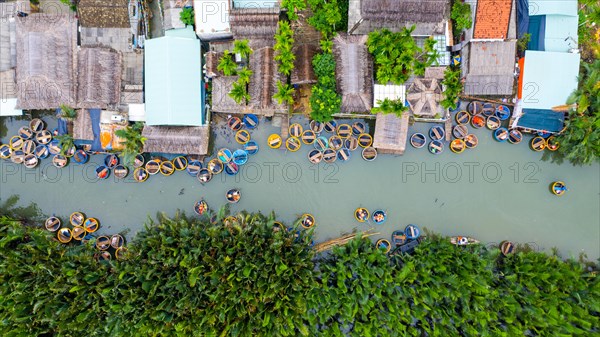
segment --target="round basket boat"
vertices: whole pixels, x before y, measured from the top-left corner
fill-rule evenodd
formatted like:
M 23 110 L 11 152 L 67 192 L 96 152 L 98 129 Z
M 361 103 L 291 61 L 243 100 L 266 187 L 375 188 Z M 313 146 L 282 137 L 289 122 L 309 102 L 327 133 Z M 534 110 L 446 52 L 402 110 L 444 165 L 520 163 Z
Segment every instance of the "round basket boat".
M 323 151 L 323 161 L 330 164 L 336 161 L 337 157 L 336 151 L 330 148 L 328 148 Z
M 478 114 L 482 112 L 483 108 L 483 103 L 479 101 L 472 101 L 471 103 L 470 101 L 467 107 L 467 111 L 472 115 Z
M 209 182 L 212 178 L 213 174 L 211 172 L 208 168 L 203 168 L 201 169 L 200 169 L 197 175 L 197 179 L 202 183 L 206 183 Z
M 243 122 L 245 126 L 249 129 L 254 129 L 258 126 L 259 122 L 259 121 L 258 117 L 254 114 L 247 114 L 243 116 Z
M 89 218 L 84 221 L 83 227 L 87 233 L 91 233 L 96 232 L 99 228 L 99 223 L 97 219 L 93 218 Z
M 301 138 L 303 143 L 307 145 L 313 144 L 315 142 L 316 136 L 315 132 L 309 129 L 306 129 L 302 134 Z
M 367 161 L 372 161 L 376 159 L 377 155 L 377 151 L 375 148 L 371 147 L 367 147 L 363 149 L 362 154 L 362 158 Z
M 486 123 L 485 118 L 482 114 L 476 114 L 478 115 L 474 115 L 471 120 L 471 124 L 474 128 L 478 129 L 484 127 Z
M 429 131 L 429 135 L 432 140 L 439 140 L 443 139 L 445 135 L 445 131 L 443 127 L 438 125 L 431 127 Z
M 179 157 L 175 157 L 172 161 L 174 168 L 178 171 L 182 171 L 186 169 L 188 164 L 187 158 L 183 156 L 177 156 Z
M 350 159 L 351 154 L 350 150 L 346 148 L 343 148 L 339 150 L 337 154 L 338 159 L 342 161 L 346 161 Z
M 319 134 L 323 131 L 324 127 L 324 124 L 320 122 L 313 120 L 311 120 L 309 124 L 310 128 L 315 134 Z
M 521 142 L 523 137 L 521 132 L 519 130 L 515 129 L 511 129 L 510 131 L 509 129 L 509 135 L 508 142 L 512 144 L 517 144 Z
M 268 138 L 268 144 L 270 148 L 277 149 L 281 147 L 282 143 L 282 139 L 280 135 L 278 134 L 271 134 Z
M 554 181 L 550 186 L 551 191 L 554 195 L 559 196 L 560 196 L 564 195 L 567 190 L 565 183 L 561 181 Z
M 222 162 L 224 164 L 229 163 L 232 159 L 232 151 L 227 148 L 222 148 L 218 151 L 217 156 L 218 160 Z
M 104 162 L 105 166 L 106 166 L 111 169 L 115 167 L 119 164 L 119 159 L 117 155 L 115 154 L 110 154 L 105 157 Z
M 325 131 L 331 133 L 335 133 L 337 128 L 337 123 L 335 120 L 331 120 L 331 121 L 325 123 L 324 128 Z
M 486 127 L 491 130 L 496 130 L 501 127 L 501 122 L 499 118 L 497 116 L 493 115 L 492 115 L 488 117 L 486 121 Z
M 187 173 L 192 176 L 195 177 L 197 176 L 199 171 L 203 168 L 202 162 L 195 160 L 189 162 L 186 168 Z
M 104 251 L 94 254 L 94 258 L 99 262 L 106 262 L 111 260 L 112 258 L 111 253 L 107 251 Z
M 113 234 L 110 240 L 110 246 L 115 249 L 122 248 L 125 242 L 124 238 L 120 235 L 119 234 L 115 234 L 114 236 Z
M 196 202 L 195 201 L 194 207 L 194 211 L 197 215 L 201 216 L 202 215 L 208 210 L 208 206 L 206 202 L 203 199 Z
M 51 141 L 48 146 L 50 154 L 55 155 L 60 154 L 61 150 L 60 144 L 58 140 L 55 139 Z
M 303 214 L 301 220 L 301 224 L 304 229 L 308 229 L 313 227 L 316 224 L 314 216 L 312 214 L 306 213 L 307 214 Z
M 1 145 L 0 146 L 0 158 L 5 159 L 7 159 L 11 157 L 12 151 L 9 145 L 7 144 L 3 144 Z M 44 146 L 42 145 L 41 145 L 39 146 Z
M 464 139 L 468 133 L 468 127 L 465 125 L 456 125 L 455 127 L 454 125 L 452 132 L 454 137 L 458 139 Z
M 124 246 L 115 250 L 115 258 L 118 260 L 122 260 L 126 258 L 127 254 L 127 248 Z
M 23 164 L 26 168 L 31 169 L 35 168 L 38 164 L 39 163 L 39 159 L 32 153 L 33 154 L 28 154 L 24 156 L 24 159 Z
M 47 145 L 52 139 L 52 134 L 47 130 L 43 130 L 39 133 L 35 135 L 37 136 L 35 138 L 38 144 L 42 144 Z
M 34 141 L 32 140 L 25 140 L 21 149 L 25 154 L 33 154 L 35 150 L 36 145 Z
M 134 162 L 133 164 L 134 168 L 143 167 L 145 163 L 145 157 L 141 154 L 137 154 L 135 157 Z
M 450 144 L 450 146 L 449 146 L 452 152 L 457 153 L 461 153 L 465 150 L 466 146 L 464 141 L 461 139 L 454 139 Z
M 84 164 L 88 162 L 89 158 L 89 156 L 84 150 L 80 149 L 76 151 L 73 157 L 73 161 L 78 164 Z
M 69 159 L 62 155 L 58 154 L 54 156 L 52 160 L 53 165 L 58 168 L 62 168 L 66 166 L 68 163 Z
M 552 151 L 556 151 L 559 147 L 559 143 L 555 137 L 553 136 L 551 136 L 546 139 L 546 146 L 548 150 Z
M 245 164 L 248 160 L 248 154 L 245 150 L 241 149 L 238 149 L 234 151 L 233 156 L 233 162 L 237 164 L 237 165 L 241 165 Z
M 24 162 L 25 158 L 25 153 L 21 150 L 16 150 L 11 153 L 11 161 L 16 164 L 21 164 Z
M 500 245 L 500 249 L 501 253 L 505 256 L 507 256 L 515 252 L 515 246 L 512 242 L 508 241 L 502 241 Z
M 355 151 L 358 147 L 358 140 L 356 137 L 352 136 L 350 136 L 350 137 L 344 140 L 344 146 L 351 151 Z
M 49 155 L 49 151 L 47 146 L 42 144 L 38 144 L 34 152 L 36 156 L 40 159 L 44 159 L 48 157 Z M 1 152 L 0 155 L 1 157 Z
M 232 117 L 228 119 L 228 127 L 233 130 L 236 131 L 240 130 L 242 127 L 242 122 L 240 118 L 238 117 Z
M 223 171 L 224 167 L 223 163 L 216 159 L 211 159 L 208 164 L 207 167 L 210 172 L 214 175 L 221 173 Z
M 494 104 L 490 103 L 484 103 L 483 105 L 482 114 L 487 117 L 495 114 L 496 108 Z
M 217 214 L 213 214 L 210 218 L 209 220 L 211 224 L 216 225 L 218 222 L 218 216 Z
M 72 157 L 73 157 L 77 150 L 75 146 L 73 146 L 68 149 L 68 150 L 64 152 L 64 155 L 69 158 Z
M 109 237 L 105 236 L 99 236 L 97 239 L 95 244 L 96 248 L 102 251 L 104 251 L 110 248 L 110 245 L 111 241 Z
M 160 172 L 165 176 L 169 176 L 173 174 L 175 170 L 175 168 L 173 162 L 169 161 L 162 161 L 160 165 Z
M 499 119 L 503 121 L 508 119 L 510 116 L 510 109 L 505 105 L 499 105 L 496 107 L 495 114 Z
M 455 119 L 458 125 L 462 125 L 467 124 L 469 123 L 471 119 L 471 115 L 466 111 L 462 110 L 464 111 L 460 111 L 455 115 Z
M 477 136 L 473 134 L 470 134 L 466 136 L 464 140 L 465 142 L 466 147 L 471 149 L 476 147 L 478 144 L 478 140 Z
M 358 135 L 358 139 L 359 145 L 360 147 L 365 148 L 370 147 L 373 141 L 372 136 L 369 134 L 365 133 Z
M 274 222 L 272 227 L 274 232 L 284 231 L 285 227 L 281 222 L 276 222 L 278 221 Z
M 370 214 L 367 208 L 360 207 L 355 210 L 354 215 L 355 218 L 358 222 L 363 223 L 369 220 L 369 216 Z
M 45 124 L 42 119 L 37 118 L 35 118 L 31 120 L 29 124 L 29 128 L 36 134 L 40 132 L 45 129 Z
M 426 143 L 426 138 L 424 134 L 420 133 L 416 133 L 411 136 L 410 141 L 411 145 L 415 148 L 422 148 Z
M 329 147 L 335 151 L 339 150 L 343 145 L 343 139 L 336 135 L 329 137 Z
M 251 140 L 243 146 L 244 150 L 250 155 L 253 155 L 257 153 L 259 149 L 259 148 L 258 144 L 254 141 Z
M 393 232 L 391 236 L 391 241 L 393 245 L 398 246 L 404 245 L 407 242 L 407 238 L 404 231 L 402 230 L 397 230 Z
M 87 235 L 86 229 L 81 226 L 75 226 L 72 230 L 72 234 L 73 240 L 80 241 Z
M 316 164 L 320 163 L 323 158 L 323 152 L 320 151 L 316 149 L 312 149 L 308 154 L 308 158 L 309 160 L 312 164 Z
M 81 241 L 82 244 L 86 244 L 86 243 L 90 242 L 95 245 L 95 240 L 96 238 L 94 236 L 90 234 L 86 234 L 82 240 Z
M 226 196 L 226 200 L 230 203 L 238 203 L 241 198 L 241 192 L 237 189 L 231 189 L 227 191 Z
M 531 141 L 530 145 L 533 150 L 537 152 L 543 151 L 544 150 L 546 146 L 546 142 L 544 138 L 540 136 L 535 136 Z
M 357 136 L 360 134 L 365 133 L 366 127 L 364 123 L 360 121 L 356 121 L 358 122 L 353 123 L 352 127 L 352 131 L 353 135 Z
M 508 129 L 504 128 L 505 127 L 500 127 L 493 132 L 493 137 L 496 141 L 500 142 L 504 142 L 509 138 L 509 134 Z
M 53 130 L 52 128 L 51 135 L 54 136 L 52 137 L 57 136 L 59 135 L 58 128 L 54 128 Z
M 438 154 L 442 153 L 444 149 L 444 146 L 442 142 L 438 140 L 434 140 L 430 142 L 428 148 L 430 153 L 438 155 L 436 154 Z
M 317 150 L 323 151 L 328 148 L 329 144 L 329 140 L 326 137 L 322 136 L 318 136 L 313 145 Z
M 34 133 L 29 127 L 25 126 L 23 126 L 18 130 L 18 134 L 22 139 L 26 140 L 31 139 L 34 137 Z
M 375 224 L 382 224 L 387 220 L 387 216 L 385 212 L 386 211 L 380 210 L 375 210 L 372 215 L 372 219 Z
M 14 136 L 10 138 L 9 143 L 10 148 L 14 151 L 17 150 L 21 149 L 22 145 L 23 147 L 24 139 L 19 136 Z
M 236 132 L 235 139 L 238 144 L 246 144 L 249 140 L 250 142 L 251 137 L 250 133 L 246 130 L 240 130 Z
M 384 238 L 380 239 L 376 242 L 376 244 L 377 248 L 383 250 L 386 254 L 390 252 L 391 248 L 391 243 L 386 239 L 382 239 Z
M 96 177 L 99 179 L 108 179 L 109 175 L 110 177 L 111 170 L 106 166 L 102 165 L 102 166 L 97 167 L 95 171 L 96 173 Z
M 129 172 L 128 168 L 126 166 L 122 165 L 117 165 L 114 170 L 114 174 L 118 179 L 122 179 L 126 178 Z
M 60 228 L 57 233 L 57 237 L 59 241 L 60 242 L 64 244 L 69 243 L 73 238 L 72 232 L 71 229 L 64 227 L 62 228 Z
M 239 171 L 239 166 L 233 162 L 230 162 L 226 164 L 224 169 L 226 173 L 226 174 L 231 176 L 236 175 Z
M 301 143 L 300 139 L 294 136 L 290 136 L 286 141 L 286 147 L 290 152 L 294 152 L 298 151 L 301 147 Z
M 410 225 L 407 225 L 404 231 L 405 234 L 407 238 L 411 240 L 415 240 L 419 238 L 420 234 L 420 230 L 418 226 L 413 224 L 408 224 Z
M 340 124 L 337 128 L 337 134 L 340 138 L 345 139 L 351 136 L 352 134 L 352 127 L 348 124 Z
M 85 220 L 85 215 L 81 212 L 74 212 L 70 215 L 69 220 L 71 225 L 74 226 L 82 226 Z
M 57 231 L 60 227 L 61 226 L 61 222 L 59 218 L 54 216 L 52 216 L 47 219 L 46 220 L 44 225 L 45 225 L 46 230 L 53 232 Z
M 303 128 L 300 124 L 296 123 L 289 125 L 289 134 L 290 136 L 298 138 L 301 137 L 301 136 L 303 132 Z
M 149 174 L 146 169 L 142 167 L 139 167 L 135 169 L 133 175 L 135 181 L 138 182 L 143 182 L 147 180 L 149 176 Z

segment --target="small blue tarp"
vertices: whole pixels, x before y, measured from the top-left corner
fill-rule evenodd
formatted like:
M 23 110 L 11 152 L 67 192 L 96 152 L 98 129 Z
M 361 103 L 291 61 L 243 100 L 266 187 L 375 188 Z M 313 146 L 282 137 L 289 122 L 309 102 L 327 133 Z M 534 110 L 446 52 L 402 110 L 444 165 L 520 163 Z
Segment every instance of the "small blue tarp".
M 529 22 L 528 33 L 531 34 L 530 41 L 527 50 L 545 51 L 545 38 L 546 16 L 544 15 L 529 16 Z
M 88 109 L 90 115 L 92 130 L 94 138 L 93 142 L 92 143 L 91 151 L 102 151 L 102 148 L 100 140 L 100 121 L 101 109 Z
M 546 109 L 523 109 L 523 115 L 519 118 L 518 123 L 519 127 L 546 131 L 554 133 L 562 130 L 564 125 L 564 113 Z

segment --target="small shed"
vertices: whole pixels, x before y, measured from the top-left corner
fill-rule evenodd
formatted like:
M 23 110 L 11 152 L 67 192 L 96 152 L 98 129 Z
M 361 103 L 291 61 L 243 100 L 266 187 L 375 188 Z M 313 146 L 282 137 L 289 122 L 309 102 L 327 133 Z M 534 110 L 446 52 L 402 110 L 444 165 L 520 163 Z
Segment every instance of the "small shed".
M 338 34 L 334 39 L 334 45 L 333 50 L 336 61 L 336 76 L 338 91 L 342 95 L 341 110 L 342 113 L 369 113 L 373 105 L 373 77 L 372 58 L 366 47 L 367 35 L 356 35 Z
M 208 151 L 209 130 L 208 126 L 193 127 L 171 126 L 145 126 L 142 132 L 142 136 L 146 138 L 143 150 L 144 152 L 159 153 L 193 155 L 206 155 Z
M 507 96 L 513 94 L 513 89 L 515 73 L 516 55 L 516 41 L 513 40 L 509 41 L 471 41 L 462 53 L 463 75 L 466 79 L 464 85 L 464 94 L 474 96 L 482 95 L 491 96 Z

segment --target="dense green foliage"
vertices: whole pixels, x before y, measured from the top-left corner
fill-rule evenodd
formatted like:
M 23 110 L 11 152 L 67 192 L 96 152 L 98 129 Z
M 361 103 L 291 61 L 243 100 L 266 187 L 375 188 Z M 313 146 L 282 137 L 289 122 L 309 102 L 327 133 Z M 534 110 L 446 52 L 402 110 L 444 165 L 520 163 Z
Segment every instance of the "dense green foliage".
M 146 138 L 142 136 L 142 132 L 144 125 L 142 122 L 136 122 L 133 124 L 128 126 L 124 129 L 117 130 L 115 133 L 116 136 L 122 139 L 123 150 L 121 151 L 122 161 L 126 166 L 133 166 L 135 159 L 136 155 L 143 152 L 143 148 Z
M 312 62 L 315 73 L 317 77 L 317 84 L 312 87 L 310 100 L 311 110 L 311 118 L 320 122 L 326 122 L 332 119 L 332 115 L 340 111 L 341 98 L 336 91 L 335 73 L 336 63 L 333 54 L 329 53 L 316 54 Z
M 447 66 L 444 72 L 444 78 L 442 81 L 443 89 L 443 93 L 444 99 L 439 102 L 441 106 L 446 109 L 456 109 L 459 97 L 459 93 L 460 94 L 463 88 L 463 84 L 461 80 L 461 71 L 459 67 Z
M 67 152 L 75 146 L 74 142 L 74 138 L 69 134 L 61 134 L 63 135 L 58 135 L 54 137 L 55 139 L 59 141 L 60 150 L 60 154 L 63 155 L 67 154 Z
M 451 18 L 454 23 L 454 28 L 459 31 L 466 29 L 470 29 L 472 25 L 472 14 L 470 4 L 459 0 L 455 0 L 451 12 Z
M 220 71 L 226 76 L 231 76 L 238 75 L 238 80 L 233 83 L 231 91 L 229 92 L 229 96 L 238 104 L 248 104 L 250 97 L 248 90 L 248 86 L 253 72 L 246 66 L 239 70 L 237 63 L 233 60 L 234 54 L 239 54 L 245 60 L 246 64 L 249 64 L 249 58 L 254 51 L 250 48 L 248 40 L 244 39 L 245 40 L 235 40 L 234 42 L 233 55 L 229 50 L 225 50 L 223 55 L 220 59 L 217 68 Z
M 58 117 L 63 119 L 69 122 L 73 122 L 76 118 L 77 117 L 77 113 L 75 109 L 67 105 L 63 104 L 60 105 L 60 110 L 58 114 Z
M 221 71 L 226 76 L 232 76 L 236 74 L 236 71 L 237 65 L 233 58 L 233 54 L 232 54 L 227 50 L 225 50 L 223 55 L 219 60 L 219 62 L 217 66 L 217 70 Z
M 291 75 L 291 71 L 294 67 L 295 56 L 292 51 L 293 45 L 294 44 L 293 31 L 289 23 L 290 22 L 279 20 L 277 31 L 275 35 L 275 43 L 274 47 L 275 53 L 275 59 L 278 63 L 278 68 L 281 73 L 287 76 Z
M 524 251 L 505 258 L 481 245 L 456 247 L 445 238 L 431 236 L 417 247 L 412 255 L 387 256 L 367 239 L 357 239 L 330 252 L 317 255 L 309 248 L 310 232 L 278 231 L 273 230 L 274 216 L 241 213 L 232 218 L 225 218 L 226 212 L 222 210 L 215 225 L 178 216 L 171 220 L 161 216 L 135 239 L 125 260 L 105 263 L 94 262 L 92 248 L 84 245 L 66 246 L 49 239 L 51 234 L 0 216 L 0 335 L 6 336 L 301 336 L 597 336 L 600 332 L 600 278 L 595 271 L 574 260 L 563 261 L 556 256 Z
M 298 20 L 298 17 L 297 12 L 303 10 L 307 9 L 306 1 L 304 0 L 282 0 L 281 4 L 281 8 L 285 8 L 287 10 L 287 14 L 288 20 L 293 21 Z
M 295 90 L 291 85 L 282 83 L 280 80 L 277 84 L 277 91 L 273 96 L 274 100 L 275 98 L 279 104 L 283 104 L 284 102 L 290 106 L 293 105 L 294 101 L 294 96 Z
M 338 0 L 307 0 L 310 8 L 314 14 L 307 20 L 309 24 L 322 33 L 323 37 L 327 39 L 331 38 L 335 32 L 340 31 L 340 29 L 343 25 L 342 20 L 343 16 L 341 12 L 341 8 Z M 347 28 L 347 21 L 345 25 Z
M 381 113 L 386 114 L 393 113 L 400 118 L 404 112 L 408 110 L 408 107 L 404 105 L 404 102 L 400 99 L 396 99 L 394 100 L 386 98 L 383 100 L 377 100 L 378 107 L 373 107 L 370 111 L 374 114 Z
M 180 13 L 180 21 L 186 25 L 194 25 L 195 22 L 194 17 L 194 11 L 193 7 L 184 7 Z
M 234 43 L 233 53 L 240 54 L 242 58 L 244 58 L 248 64 L 249 62 L 249 58 L 253 51 L 249 46 L 249 42 L 246 38 L 242 40 L 235 40 Z
M 410 28 L 403 28 L 402 31 L 396 33 L 386 29 L 369 33 L 367 43 L 369 52 L 373 55 L 376 68 L 376 75 L 377 81 L 381 84 L 386 84 L 390 82 L 397 84 L 403 84 L 413 73 L 420 76 L 424 74 L 426 68 L 436 63 L 438 54 L 435 48 L 436 41 L 431 38 L 425 41 L 424 48 L 419 47 L 411 34 L 415 30 L 415 25 Z
M 580 47 L 582 60 L 591 64 L 596 59 L 600 58 L 600 3 L 596 0 L 578 0 L 579 10 L 578 42 Z
M 520 56 L 524 56 L 524 54 L 527 49 L 529 43 L 531 39 L 531 34 L 527 33 L 526 32 L 523 36 L 518 39 L 517 44 L 517 49 L 518 53 Z
M 569 111 L 565 123 L 565 131 L 557 137 L 560 146 L 558 150 L 551 153 L 553 161 L 561 162 L 566 159 L 575 165 L 586 165 L 600 160 L 600 59 L 590 63 L 582 62 L 579 77 L 579 84 L 577 89 L 570 97 L 567 104 L 576 104 L 576 108 Z

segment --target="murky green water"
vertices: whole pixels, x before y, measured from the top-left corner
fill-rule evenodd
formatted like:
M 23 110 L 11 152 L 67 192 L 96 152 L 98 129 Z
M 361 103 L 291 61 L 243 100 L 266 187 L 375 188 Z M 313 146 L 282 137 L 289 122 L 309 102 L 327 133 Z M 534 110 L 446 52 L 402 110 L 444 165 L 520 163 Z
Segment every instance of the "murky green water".
M 129 236 L 140 230 L 144 221 L 160 210 L 172 215 L 179 208 L 191 213 L 194 202 L 203 197 L 213 209 L 225 203 L 224 193 L 234 186 L 242 191 L 242 201 L 231 207 L 233 211 L 244 209 L 266 212 L 276 209 L 280 218 L 289 223 L 302 213 L 313 212 L 317 221 L 316 240 L 321 241 L 355 229 L 369 229 L 369 225 L 358 224 L 353 217 L 353 210 L 359 206 L 388 211 L 388 222 L 376 228 L 381 234 L 375 237 L 389 237 L 392 231 L 412 223 L 448 235 L 470 235 L 486 243 L 508 239 L 519 243 L 534 242 L 542 249 L 557 247 L 564 256 L 576 256 L 583 251 L 592 259 L 600 258 L 600 166 L 574 167 L 568 164 L 558 165 L 540 161 L 541 155 L 528 149 L 529 136 L 519 145 L 494 142 L 489 130 L 475 130 L 480 142 L 478 147 L 459 155 L 453 154 L 447 149 L 441 155 L 433 156 L 424 149 L 409 148 L 403 156 L 380 155 L 374 162 L 365 162 L 356 151 L 349 161 L 315 166 L 307 161 L 308 145 L 295 153 L 270 149 L 265 145 L 268 134 L 280 131 L 263 121 L 259 128 L 251 133 L 261 148 L 235 177 L 220 175 L 204 186 L 183 171 L 168 177 L 156 175 L 143 184 L 135 183 L 131 179 L 96 181 L 94 175 L 95 163 L 104 159 L 97 156 L 87 166 L 72 165 L 62 170 L 55 169 L 48 158 L 35 170 L 29 170 L 6 161 L 0 163 L 0 196 L 3 200 L 14 193 L 20 195 L 22 203 L 36 202 L 45 213 L 65 216 L 78 209 L 101 220 L 101 232 L 111 233 L 127 228 L 131 229 Z M 216 148 L 227 146 L 233 149 L 240 147 L 233 141 L 233 132 L 219 127 Z M 556 180 L 566 181 L 570 190 L 562 197 L 555 197 L 549 191 L 549 184 Z M 28 121 L 6 120 L 9 136 Z M 426 131 L 430 125 L 418 125 L 410 130 Z

